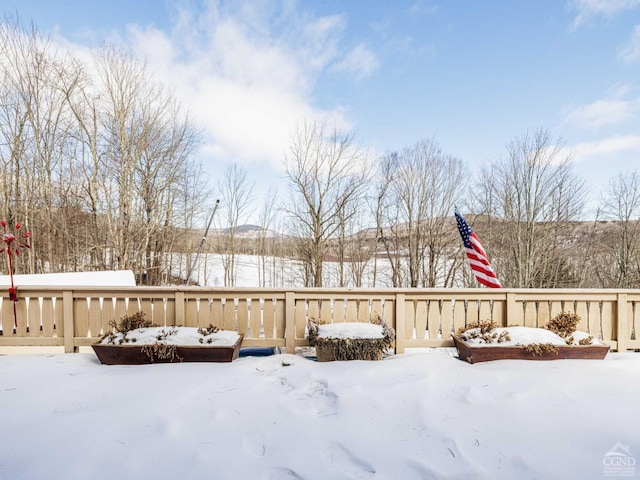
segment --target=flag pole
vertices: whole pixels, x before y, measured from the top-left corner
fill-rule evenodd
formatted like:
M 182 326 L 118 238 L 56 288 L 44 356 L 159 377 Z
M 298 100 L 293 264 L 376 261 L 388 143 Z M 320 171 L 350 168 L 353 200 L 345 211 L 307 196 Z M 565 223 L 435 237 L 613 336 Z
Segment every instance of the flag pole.
M 221 200 L 217 199 L 213 210 L 210 217 L 204 233 L 199 246 L 196 256 L 192 264 L 191 269 L 187 277 L 185 285 L 189 285 L 190 277 L 193 272 L 198 264 L 199 258 L 211 225 L 215 214 L 218 208 L 220 201 Z

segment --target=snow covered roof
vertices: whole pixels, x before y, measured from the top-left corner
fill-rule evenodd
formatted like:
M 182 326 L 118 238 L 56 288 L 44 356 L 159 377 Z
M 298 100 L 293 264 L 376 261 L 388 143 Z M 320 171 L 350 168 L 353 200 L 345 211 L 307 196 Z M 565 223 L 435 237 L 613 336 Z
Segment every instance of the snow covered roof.
M 54 285 L 75 286 L 114 286 L 121 287 L 136 286 L 135 277 L 133 271 L 129 270 L 113 271 L 78 272 L 62 273 L 38 274 L 24 274 L 14 275 L 14 283 L 17 287 L 22 286 L 50 286 Z M 0 286 L 10 286 L 10 275 L 4 275 L 0 277 Z

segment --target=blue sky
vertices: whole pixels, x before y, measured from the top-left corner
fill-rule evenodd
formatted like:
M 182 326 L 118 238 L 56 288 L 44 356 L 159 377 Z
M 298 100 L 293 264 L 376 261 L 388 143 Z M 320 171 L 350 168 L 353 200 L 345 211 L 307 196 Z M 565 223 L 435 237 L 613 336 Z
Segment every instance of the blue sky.
M 4 12 L 35 23 L 39 29 L 78 47 L 97 46 L 106 41 L 126 44 L 171 86 L 204 129 L 206 143 L 201 154 L 213 177 L 229 162 L 239 162 L 264 186 L 264 179 L 281 177 L 281 161 L 295 123 L 307 119 L 328 119 L 354 131 L 360 143 L 375 152 L 400 149 L 423 139 L 435 139 L 445 151 L 462 159 L 471 172 L 505 154 L 505 144 L 533 129 L 547 128 L 573 156 L 575 168 L 588 181 L 593 205 L 612 174 L 640 168 L 640 0 L 434 1 L 219 1 L 109 0 L 3 0 Z

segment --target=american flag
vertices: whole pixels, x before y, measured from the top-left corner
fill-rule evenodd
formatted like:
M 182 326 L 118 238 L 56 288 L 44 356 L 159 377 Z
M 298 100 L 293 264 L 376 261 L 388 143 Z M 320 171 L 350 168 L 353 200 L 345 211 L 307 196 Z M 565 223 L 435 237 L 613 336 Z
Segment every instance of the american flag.
M 455 215 L 459 232 L 462 238 L 468 262 L 478 282 L 490 288 L 502 288 L 491 266 L 481 242 L 477 236 L 460 213 L 456 209 Z

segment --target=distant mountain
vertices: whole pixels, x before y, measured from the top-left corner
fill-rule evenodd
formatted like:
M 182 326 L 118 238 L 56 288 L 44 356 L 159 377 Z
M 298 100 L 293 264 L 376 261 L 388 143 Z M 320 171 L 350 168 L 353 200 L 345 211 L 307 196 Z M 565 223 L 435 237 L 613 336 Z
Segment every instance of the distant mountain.
M 246 225 L 241 225 L 236 228 L 236 236 L 240 238 L 248 238 L 246 239 L 257 238 L 263 236 L 267 238 L 284 237 L 284 235 L 272 230 L 266 229 L 256 225 L 250 224 L 244 224 Z M 225 229 L 217 229 L 213 231 L 213 235 L 221 235 L 228 234 L 231 229 L 227 228 Z
M 246 224 L 244 225 L 238 226 L 236 230 L 236 233 L 240 234 L 244 234 L 259 233 L 263 230 L 262 227 L 255 225 L 250 224 Z

